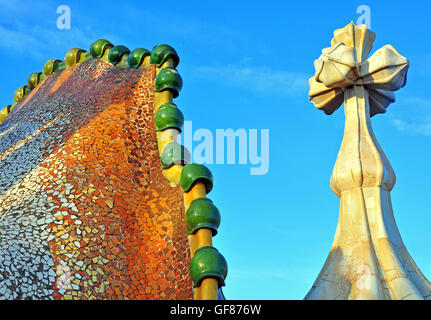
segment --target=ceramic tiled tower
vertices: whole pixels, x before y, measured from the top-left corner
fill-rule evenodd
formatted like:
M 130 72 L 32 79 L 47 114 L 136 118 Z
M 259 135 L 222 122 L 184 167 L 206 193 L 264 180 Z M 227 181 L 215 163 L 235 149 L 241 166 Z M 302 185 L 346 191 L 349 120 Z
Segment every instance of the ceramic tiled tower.
M 181 90 L 182 80 L 176 69 L 180 59 L 174 49 L 167 45 L 155 46 L 151 52 L 142 48 L 131 51 L 125 46 L 115 46 L 102 38 L 94 42 L 88 51 L 76 48 L 69 50 L 64 60 L 49 60 L 41 72 L 31 74 L 27 84 L 16 91 L 13 104 L 0 111 L 0 127 L 0 299 L 216 299 L 227 274 L 226 260 L 211 244 L 220 222 L 220 214 L 211 200 L 205 197 L 213 187 L 212 173 L 202 165 L 187 163 L 188 151 L 175 142 L 183 124 L 183 115 L 173 102 Z
M 395 99 L 393 92 L 403 87 L 406 83 L 408 60 L 402 56 L 391 46 L 387 45 L 378 50 L 368 59 L 376 35 L 364 25 L 356 26 L 352 23 L 343 28 L 335 31 L 330 48 L 324 49 L 320 58 L 315 61 L 316 75 L 310 79 L 310 97 L 315 106 L 330 115 L 344 103 L 345 115 L 345 125 L 344 136 L 331 178 L 331 189 L 341 198 L 339 221 L 331 251 L 324 266 L 306 299 L 431 299 L 431 285 L 418 268 L 404 245 L 396 224 L 392 209 L 390 193 L 395 184 L 395 174 L 372 130 L 370 118 L 376 114 L 387 112 L 386 109 Z

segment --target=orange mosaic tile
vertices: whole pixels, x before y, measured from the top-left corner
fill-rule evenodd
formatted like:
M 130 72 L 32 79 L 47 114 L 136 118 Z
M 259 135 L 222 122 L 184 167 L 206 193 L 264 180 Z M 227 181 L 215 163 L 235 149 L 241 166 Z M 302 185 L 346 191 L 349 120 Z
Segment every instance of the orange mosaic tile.
M 154 120 L 154 97 L 155 65 L 150 65 L 142 69 L 120 68 L 96 59 L 89 59 L 81 64 L 52 74 L 14 108 L 9 116 L 0 126 L 0 155 L 5 157 L 0 162 L 1 181 L 0 190 L 0 225 L 0 261 L 4 267 L 0 275 L 1 293 L 9 299 L 192 299 L 192 281 L 189 275 L 190 253 L 185 223 L 183 192 L 180 187 L 171 187 L 163 176 L 157 147 Z

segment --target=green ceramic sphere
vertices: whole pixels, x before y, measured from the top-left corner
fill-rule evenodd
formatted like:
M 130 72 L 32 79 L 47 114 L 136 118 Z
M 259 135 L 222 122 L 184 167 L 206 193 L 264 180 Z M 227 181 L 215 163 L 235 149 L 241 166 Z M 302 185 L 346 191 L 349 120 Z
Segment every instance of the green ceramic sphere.
M 38 72 L 36 73 L 32 73 L 28 79 L 27 84 L 30 90 L 31 90 L 38 85 L 41 80 L 41 77 L 42 73 Z
M 178 97 L 180 91 L 181 91 L 183 83 L 182 79 L 178 72 L 175 68 L 168 67 L 161 70 L 156 79 L 155 90 L 157 92 L 168 90 L 172 92 L 174 98 Z
M 9 112 L 8 113 L 8 108 L 6 107 L 0 110 L 0 123 L 4 121 L 7 116 Z
M 24 86 L 19 88 L 15 91 L 14 98 L 14 103 L 18 103 L 25 95 L 29 93 L 30 90 L 28 89 L 27 85 Z
M 199 198 L 192 201 L 186 213 L 186 223 L 187 231 L 188 235 L 196 233 L 199 229 L 204 228 L 211 229 L 213 237 L 217 234 L 217 230 L 220 224 L 221 220 L 221 216 L 219 211 L 210 199 L 206 198 Z
M 124 54 L 129 54 L 130 52 L 130 50 L 126 47 L 122 45 L 118 45 L 113 47 L 112 47 L 110 51 L 109 50 L 108 58 L 109 62 L 115 65 L 119 63 L 121 59 Z
M 191 261 L 190 266 L 190 274 L 194 284 L 194 287 L 199 287 L 204 279 L 209 278 L 213 278 L 217 279 L 219 288 L 225 285 L 225 280 L 227 276 L 228 270 L 227 262 L 223 256 L 219 252 L 216 248 L 209 246 L 204 246 L 197 249 Z
M 43 68 L 43 74 L 47 76 L 48 75 L 50 75 L 55 72 L 58 71 L 59 66 L 62 61 L 57 59 L 52 59 L 54 60 L 48 60 L 45 64 Z
M 170 58 L 173 60 L 173 67 L 175 68 L 178 66 L 179 62 L 179 57 L 175 49 L 170 46 L 166 44 L 162 44 L 160 45 L 156 45 L 153 49 L 151 53 L 150 63 L 154 64 L 159 67 L 166 61 Z
M 177 108 L 175 104 L 171 103 L 166 103 L 160 107 L 158 111 L 155 116 L 156 131 L 162 131 L 169 128 L 174 128 L 181 132 L 181 129 L 184 123 L 184 118 L 182 112 Z
M 104 54 L 106 50 L 111 48 L 115 46 L 110 42 L 108 40 L 102 39 L 97 39 L 90 47 L 90 53 L 93 58 L 101 58 Z
M 160 158 L 162 165 L 163 169 L 167 169 L 171 167 L 176 164 L 184 165 L 189 162 L 191 157 L 189 151 L 183 146 L 175 142 L 171 142 L 164 147 L 162 154 Z
M 136 48 L 129 54 L 128 59 L 128 66 L 131 68 L 139 68 L 142 64 L 145 58 L 146 57 L 151 55 L 150 51 L 144 48 Z
M 206 192 L 207 194 L 212 190 L 213 186 L 213 178 L 212 174 L 208 168 L 203 165 L 199 164 L 188 164 L 184 166 L 184 167 L 181 173 L 180 181 L 179 183 L 182 187 L 185 193 L 186 192 L 190 191 L 193 186 L 198 182 L 200 182 L 204 184 L 206 188 Z
M 64 61 L 67 67 L 70 67 L 76 64 L 80 61 L 81 57 L 81 55 L 85 54 L 86 52 L 85 50 L 78 48 L 73 48 L 69 50 L 66 55 Z

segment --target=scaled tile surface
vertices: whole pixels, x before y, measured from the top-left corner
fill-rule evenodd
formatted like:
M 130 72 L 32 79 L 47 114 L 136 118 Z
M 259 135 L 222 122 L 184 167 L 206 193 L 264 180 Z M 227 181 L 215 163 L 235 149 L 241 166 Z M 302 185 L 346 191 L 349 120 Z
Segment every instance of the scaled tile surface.
M 0 127 L 0 298 L 7 299 L 192 299 L 192 291 L 188 267 L 190 262 L 189 249 L 184 218 L 183 192 L 179 187 L 171 187 L 163 176 L 158 154 L 153 116 L 155 68 L 152 64 L 143 69 L 119 68 L 97 59 L 91 59 L 79 65 L 52 74 L 20 101 Z

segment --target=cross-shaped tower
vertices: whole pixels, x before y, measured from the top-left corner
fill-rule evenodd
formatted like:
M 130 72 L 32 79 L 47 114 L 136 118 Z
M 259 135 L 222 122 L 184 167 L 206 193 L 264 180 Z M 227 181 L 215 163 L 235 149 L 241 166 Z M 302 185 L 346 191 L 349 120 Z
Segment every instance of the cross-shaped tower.
M 356 26 L 351 22 L 345 27 L 335 31 L 330 48 L 323 49 L 322 54 L 315 64 L 316 74 L 309 80 L 310 88 L 310 99 L 318 109 L 322 110 L 327 114 L 331 114 L 345 102 L 345 127 L 344 136 L 332 175 L 330 184 L 332 189 L 340 198 L 339 220 L 332 248 L 325 264 L 306 299 L 431 299 L 431 283 L 426 279 L 413 260 L 404 245 L 396 224 L 392 209 L 390 194 L 396 180 L 394 172 L 372 130 L 370 118 L 376 114 L 385 112 L 390 103 L 396 101 L 393 92 L 405 86 L 409 62 L 390 45 L 384 46 L 367 59 L 376 35 L 364 25 Z

